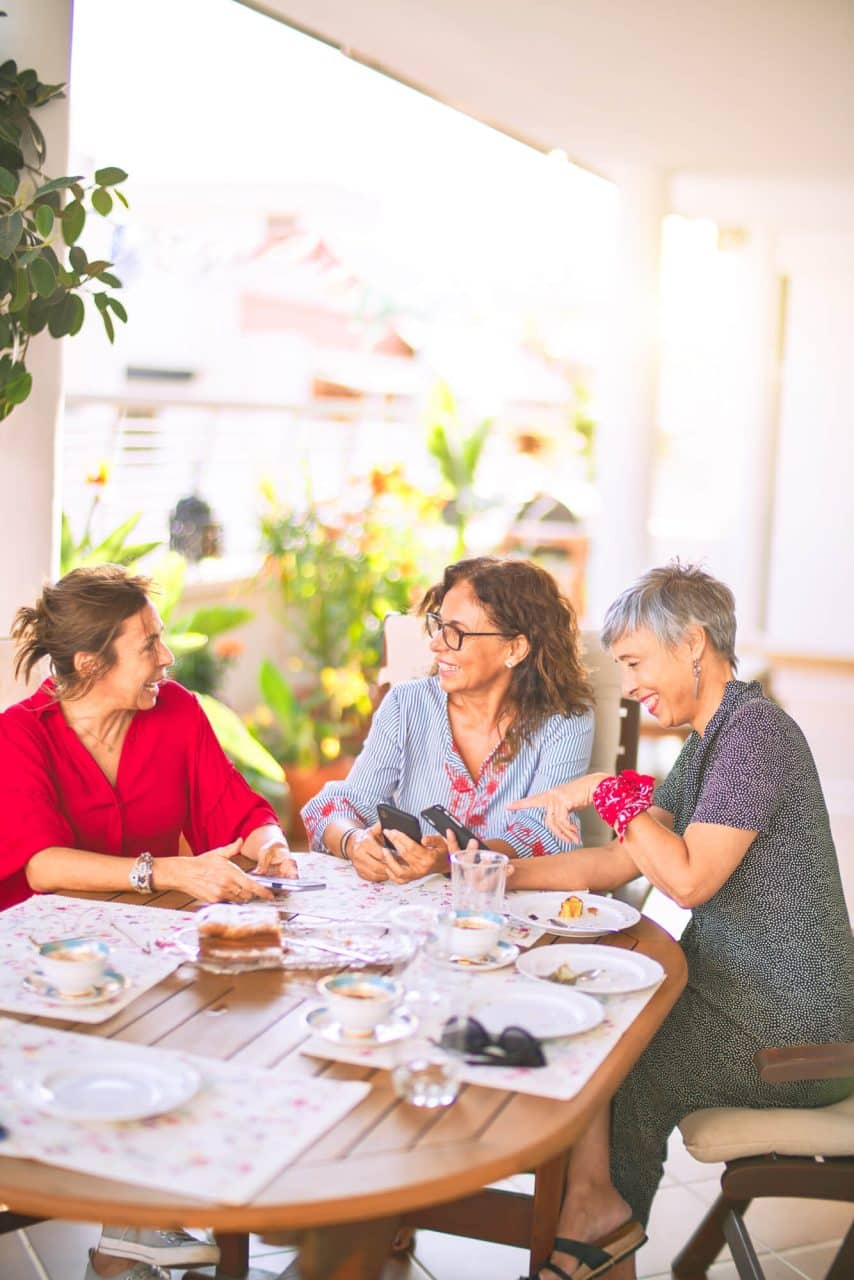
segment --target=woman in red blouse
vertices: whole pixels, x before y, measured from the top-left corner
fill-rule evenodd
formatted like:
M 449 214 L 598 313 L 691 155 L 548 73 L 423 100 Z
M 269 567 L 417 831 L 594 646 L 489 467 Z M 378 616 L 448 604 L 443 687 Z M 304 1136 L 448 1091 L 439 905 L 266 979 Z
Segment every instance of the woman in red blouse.
M 48 657 L 52 676 L 34 694 L 0 715 L 0 808 L 5 820 L 0 850 L 0 910 L 38 891 L 83 890 L 181 890 L 203 901 L 240 900 L 272 896 L 231 861 L 239 853 L 251 859 L 262 873 L 297 875 L 273 808 L 252 790 L 225 756 L 196 697 L 166 677 L 173 656 L 163 639 L 163 624 L 148 594 L 150 581 L 110 565 L 76 569 L 45 590 L 35 606 L 18 610 L 12 633 L 18 643 L 16 671 L 27 676 L 40 658 Z M 195 857 L 179 856 L 179 839 L 183 833 Z

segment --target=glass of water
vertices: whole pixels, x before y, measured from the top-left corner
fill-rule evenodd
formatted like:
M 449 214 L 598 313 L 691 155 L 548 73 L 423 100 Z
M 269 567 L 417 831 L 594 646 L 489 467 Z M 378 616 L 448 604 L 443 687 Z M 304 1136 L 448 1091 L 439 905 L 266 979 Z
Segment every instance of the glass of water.
M 440 1043 L 441 1030 L 448 1015 L 451 993 L 441 986 L 430 982 L 422 972 L 418 989 L 409 989 L 403 1006 L 418 1019 L 418 1026 L 414 1035 L 398 1042 L 392 1077 L 394 1088 L 399 1097 L 417 1107 L 429 1109 L 449 1106 L 456 1100 L 460 1083 L 460 1067 L 458 1058 L 444 1049 Z

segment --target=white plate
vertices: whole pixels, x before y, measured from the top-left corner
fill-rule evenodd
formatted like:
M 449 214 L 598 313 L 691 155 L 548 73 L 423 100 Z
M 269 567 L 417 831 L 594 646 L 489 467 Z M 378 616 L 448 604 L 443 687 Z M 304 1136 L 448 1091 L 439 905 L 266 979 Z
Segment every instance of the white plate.
M 22 983 L 23 989 L 49 1002 L 65 1006 L 88 1006 L 106 1003 L 125 991 L 130 984 L 130 980 L 124 975 L 112 970 L 107 970 L 101 983 L 78 994 L 66 994 L 61 992 L 49 982 L 45 976 L 39 972 L 35 971 L 26 976 Z
M 557 992 L 582 991 L 598 996 L 623 994 L 644 990 L 654 985 L 664 977 L 664 971 L 660 964 L 647 956 L 615 947 L 583 943 L 579 944 L 559 944 L 537 948 L 519 957 L 516 968 L 526 976 L 546 982 Z M 603 973 L 570 986 L 551 982 L 548 976 L 565 963 L 577 974 L 592 969 L 602 969 Z
M 18 1088 L 39 1109 L 61 1118 L 77 1121 L 119 1122 L 143 1119 L 176 1109 L 196 1094 L 202 1082 L 199 1072 L 179 1062 L 168 1067 L 125 1060 L 109 1068 L 92 1064 L 47 1067 L 31 1078 L 16 1082 Z
M 355 924 L 340 920 L 309 916 L 286 921 L 283 927 L 284 951 L 259 950 L 255 952 L 246 950 L 231 956 L 200 958 L 196 926 L 192 923 L 175 933 L 174 942 L 179 951 L 205 971 L 221 974 L 237 974 L 263 969 L 327 971 L 331 969 L 400 964 L 411 959 L 411 949 L 406 940 L 395 936 L 386 925 L 370 922 Z M 328 950 L 311 946 L 312 938 L 332 949 Z M 289 940 L 294 945 L 288 950 Z
M 638 922 L 640 914 L 636 909 L 618 900 L 589 893 L 523 891 L 506 893 L 505 909 L 510 919 L 526 925 L 538 927 L 559 936 L 597 936 L 604 933 L 615 932 L 630 927 Z M 584 904 L 583 915 L 572 920 L 559 920 L 558 915 L 562 903 L 568 896 L 577 896 Z
M 449 956 L 442 954 L 435 944 L 427 948 L 427 954 L 439 964 L 455 969 L 476 972 L 496 970 L 511 964 L 519 955 L 519 947 L 501 938 L 492 950 L 482 957 Z
M 604 1017 L 602 1006 L 592 997 L 568 989 L 551 993 L 532 988 L 528 991 L 497 997 L 473 1009 L 474 1017 L 493 1035 L 497 1035 L 508 1026 L 522 1027 L 539 1040 L 561 1038 L 582 1033 L 598 1025 Z
M 356 1034 L 345 1031 L 341 1024 L 331 1019 L 327 1006 L 320 1006 L 309 1010 L 304 1016 L 305 1025 L 314 1033 L 333 1043 L 354 1046 L 374 1047 L 403 1039 L 411 1035 L 418 1025 L 416 1016 L 403 1008 L 392 1011 L 387 1022 L 380 1024 L 367 1034 Z

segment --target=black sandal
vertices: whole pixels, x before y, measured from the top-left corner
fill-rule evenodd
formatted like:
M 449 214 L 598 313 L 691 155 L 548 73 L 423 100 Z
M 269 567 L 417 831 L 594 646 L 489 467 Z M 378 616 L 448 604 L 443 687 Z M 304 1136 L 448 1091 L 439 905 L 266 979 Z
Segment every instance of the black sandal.
M 564 1237 L 556 1237 L 552 1249 L 575 1256 L 581 1265 L 571 1274 L 551 1260 L 543 1264 L 542 1270 L 552 1271 L 561 1280 L 593 1280 L 603 1275 L 614 1266 L 638 1250 L 646 1242 L 647 1237 L 641 1225 L 634 1220 L 630 1220 L 595 1243 L 587 1243 Z M 519 1280 L 539 1280 L 539 1274 L 532 1274 Z

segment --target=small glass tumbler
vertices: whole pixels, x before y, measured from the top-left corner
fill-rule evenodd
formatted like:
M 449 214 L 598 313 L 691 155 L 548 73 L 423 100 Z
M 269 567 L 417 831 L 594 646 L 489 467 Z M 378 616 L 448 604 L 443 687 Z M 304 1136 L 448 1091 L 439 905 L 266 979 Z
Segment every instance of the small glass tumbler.
M 410 991 L 404 1006 L 418 1018 L 418 1029 L 414 1035 L 398 1043 L 392 1077 L 393 1085 L 398 1096 L 413 1106 L 425 1109 L 433 1109 L 450 1106 L 457 1099 L 460 1083 L 460 1060 L 441 1046 L 440 1038 L 448 1007 L 448 993 L 436 987 L 430 988 L 425 984 L 420 992 Z
M 466 850 L 450 854 L 453 910 L 503 914 L 506 877 L 508 857 L 501 853 L 489 850 Z

